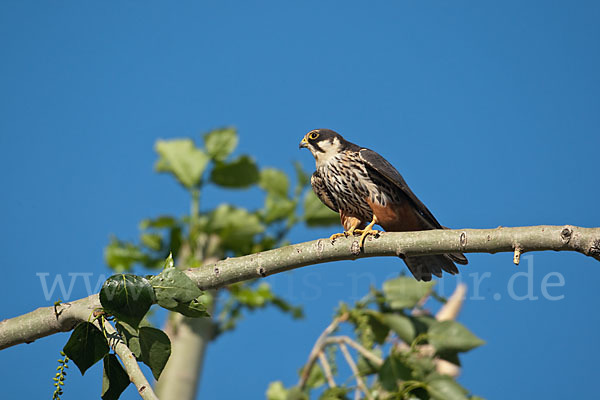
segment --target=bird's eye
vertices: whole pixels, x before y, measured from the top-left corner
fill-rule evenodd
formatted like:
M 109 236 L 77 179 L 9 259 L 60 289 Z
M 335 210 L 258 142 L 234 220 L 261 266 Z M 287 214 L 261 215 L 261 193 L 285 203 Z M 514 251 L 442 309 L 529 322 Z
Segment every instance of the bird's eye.
M 314 140 L 318 138 L 319 137 L 319 133 L 315 132 L 311 132 L 309 135 L 309 139 Z

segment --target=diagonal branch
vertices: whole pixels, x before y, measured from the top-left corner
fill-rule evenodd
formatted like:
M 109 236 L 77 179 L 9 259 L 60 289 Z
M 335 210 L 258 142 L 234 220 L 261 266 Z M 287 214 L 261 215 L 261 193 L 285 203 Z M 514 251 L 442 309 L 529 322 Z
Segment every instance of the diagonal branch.
M 363 252 L 358 251 L 358 238 L 340 238 L 333 243 L 325 238 L 241 257 L 226 259 L 213 264 L 185 271 L 202 290 L 214 289 L 233 283 L 270 275 L 310 265 L 342 260 L 350 260 L 367 257 L 390 256 L 415 256 L 453 252 L 480 253 L 513 252 L 517 249 L 520 254 L 531 251 L 553 250 L 558 251 L 576 251 L 600 261 L 600 228 L 585 228 L 568 226 L 541 226 L 487 229 L 439 230 L 394 233 L 384 233 L 367 241 Z M 41 308 L 27 314 L 0 322 L 0 349 L 23 343 L 29 343 L 39 338 L 63 331 L 70 331 L 80 320 L 87 318 L 91 310 L 100 306 L 97 294 L 87 298 L 53 307 Z
M 109 322 L 104 322 L 103 327 L 108 335 L 110 346 L 120 358 L 131 382 L 135 385 L 138 392 L 142 399 L 147 400 L 159 400 L 140 368 L 138 362 L 130 349 L 124 342 L 121 336 Z

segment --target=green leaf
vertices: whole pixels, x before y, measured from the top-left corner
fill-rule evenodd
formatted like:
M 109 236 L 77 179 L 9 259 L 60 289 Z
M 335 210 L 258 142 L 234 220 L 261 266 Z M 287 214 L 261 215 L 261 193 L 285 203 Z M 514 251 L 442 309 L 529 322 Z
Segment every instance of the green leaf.
M 410 380 L 412 377 L 412 369 L 404 362 L 400 356 L 396 355 L 390 355 L 384 362 L 379 371 L 378 377 L 382 387 L 386 390 L 391 392 L 397 389 L 399 380 Z
M 141 350 L 139 342 L 139 336 L 138 329 L 135 328 L 123 321 L 119 321 L 114 325 L 127 345 L 134 355 L 139 358 L 141 354 Z
M 144 246 L 150 249 L 155 251 L 159 251 L 162 247 L 162 235 L 155 233 L 144 233 L 140 235 L 140 240 Z
M 181 302 L 175 307 L 169 309 L 172 311 L 177 312 L 187 317 L 195 318 L 202 317 L 210 317 L 210 315 L 207 311 L 206 306 L 197 300 L 199 299 L 195 299 L 187 303 Z
M 437 374 L 433 374 L 431 378 L 428 379 L 426 388 L 432 398 L 438 400 L 466 400 L 468 399 L 466 395 L 467 391 L 455 381 L 451 377 Z
M 348 400 L 347 394 L 349 394 L 352 389 L 345 387 L 332 387 L 334 388 L 329 388 L 323 392 L 319 398 L 321 400 Z
M 268 283 L 261 283 L 257 289 L 247 286 L 238 285 L 230 287 L 230 292 L 233 297 L 241 303 L 251 308 L 256 308 L 263 307 L 274 298 L 273 294 Z
M 312 190 L 311 191 L 307 191 L 304 200 L 304 219 L 307 225 L 312 227 L 317 226 L 340 225 L 340 218 L 339 214 L 334 212 L 322 203 L 314 193 Z
M 285 313 L 290 313 L 294 319 L 300 319 L 304 317 L 303 310 L 301 306 L 293 306 L 283 299 L 275 295 L 270 302 L 281 311 Z
M 375 342 L 379 344 L 383 344 L 389 333 L 390 328 L 384 319 L 384 315 L 382 313 L 372 310 L 366 310 L 365 312 L 367 316 L 367 322 L 370 326 L 373 333 Z
M 400 339 L 409 344 L 415 339 L 416 335 L 415 327 L 409 318 L 404 315 L 400 314 L 392 313 L 385 313 L 382 318 L 385 324 L 397 334 Z
M 166 215 L 162 215 L 153 219 L 145 219 L 141 221 L 139 226 L 141 230 L 145 230 L 151 228 L 155 229 L 172 228 L 178 224 L 178 220 L 174 217 Z
M 455 351 L 447 351 L 445 352 L 438 352 L 437 355 L 439 358 L 454 364 L 458 366 L 461 366 L 460 360 L 458 355 L 459 353 Z
M 154 291 L 149 281 L 145 278 L 130 274 L 118 274 L 110 277 L 105 281 L 100 292 L 100 301 L 105 311 L 113 315 L 118 319 L 126 322 L 136 328 L 147 312 L 152 304 L 156 302 Z
M 162 331 L 158 329 L 150 327 L 141 327 L 139 330 L 139 336 L 141 351 L 140 360 L 149 366 L 155 379 L 158 380 L 168 360 L 171 353 L 171 344 L 167 335 Z
M 435 282 L 421 282 L 409 277 L 400 277 L 398 278 L 386 281 L 383 285 L 383 290 L 386 300 L 392 309 L 411 309 L 425 296 L 430 292 L 435 284 Z
M 265 168 L 260 171 L 259 186 L 266 191 L 271 195 L 275 195 L 283 198 L 287 198 L 289 187 L 289 180 L 287 176 L 283 171 L 273 168 Z
M 326 383 L 325 376 L 321 367 L 319 364 L 314 364 L 310 371 L 309 375 L 306 381 L 306 388 L 318 388 Z
M 216 184 L 224 187 L 235 188 L 245 188 L 257 183 L 259 179 L 259 171 L 254 161 L 249 156 L 242 156 L 229 163 L 221 162 L 217 162 L 217 163 L 211 172 L 211 181 Z
M 288 390 L 286 389 L 281 381 L 276 381 L 270 383 L 266 392 L 267 400 L 286 400 L 287 398 Z
M 443 352 L 452 351 L 465 352 L 485 344 L 485 342 L 477 337 L 461 324 L 455 321 L 443 321 L 435 324 L 429 329 L 428 336 L 429 343 L 435 348 L 437 352 Z
M 156 142 L 155 149 L 159 155 L 159 159 L 155 165 L 156 172 L 167 172 L 173 174 L 179 182 L 187 188 L 191 188 L 199 184 L 203 173 L 210 159 L 208 155 L 202 150 L 197 148 L 192 140 L 188 139 L 175 139 L 171 140 L 159 140 Z
M 288 393 L 286 397 L 286 400 L 307 400 L 309 399 L 308 395 L 304 392 L 298 387 L 297 386 L 289 389 Z
M 104 254 L 105 261 L 110 268 L 118 272 L 130 270 L 134 264 L 139 263 L 145 264 L 148 260 L 148 256 L 137 246 L 128 242 L 122 242 L 115 238 L 111 238 L 110 243 L 105 247 Z
M 204 135 L 205 148 L 211 158 L 221 161 L 227 158 L 235 149 L 238 143 L 238 136 L 234 128 L 226 128 L 214 130 Z
M 160 306 L 168 309 L 172 309 L 176 307 L 181 303 L 188 303 L 200 296 L 202 292 L 190 278 L 185 273 L 175 268 L 171 267 L 165 269 L 159 274 L 150 279 L 150 283 L 154 289 L 157 301 Z
M 301 164 L 297 161 L 294 162 L 294 166 L 296 173 L 296 178 L 297 182 L 295 190 L 295 196 L 298 196 L 302 191 L 310 182 L 310 175 L 306 173 L 303 169 Z
M 430 327 L 438 323 L 438 322 L 434 317 L 427 315 L 412 315 L 408 317 L 412 323 L 415 329 L 415 337 L 423 333 L 427 333 Z
M 90 322 L 81 322 L 76 326 L 71 335 L 63 350 L 66 355 L 75 362 L 81 373 L 83 375 L 87 369 L 103 358 L 109 351 L 109 346 L 105 337 L 101 331 Z
M 276 221 L 288 218 L 293 215 L 296 208 L 296 202 L 288 199 L 284 197 L 279 197 L 278 195 L 268 194 L 265 200 L 264 215 L 264 219 L 266 223 L 270 223 Z
M 102 400 L 114 400 L 118 399 L 122 392 L 126 389 L 130 382 L 130 380 L 126 372 L 114 354 L 108 354 L 104 357 L 103 364 L 103 380 L 101 396 Z
M 359 355 L 357 359 L 357 365 L 360 376 L 365 376 L 373 374 L 378 373 L 380 369 L 380 366 L 375 364 L 368 359 L 361 355 Z M 370 350 L 372 353 L 381 358 L 382 352 L 380 348 L 374 348 Z
M 211 214 L 207 226 L 208 232 L 218 234 L 222 241 L 223 246 L 227 249 L 231 249 L 237 253 L 246 253 L 251 249 L 254 242 L 254 236 L 264 231 L 265 227 L 256 214 L 250 213 L 245 209 L 241 208 L 235 208 L 229 205 L 224 204 L 217 207 Z

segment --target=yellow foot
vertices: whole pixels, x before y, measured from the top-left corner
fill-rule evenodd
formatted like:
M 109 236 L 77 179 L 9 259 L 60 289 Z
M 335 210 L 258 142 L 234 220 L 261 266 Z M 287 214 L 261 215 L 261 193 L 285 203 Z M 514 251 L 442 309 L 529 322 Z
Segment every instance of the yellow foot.
M 380 232 L 378 231 L 373 229 L 374 225 L 378 223 L 378 218 L 374 215 L 372 221 L 366 226 L 364 230 L 359 230 L 357 229 L 353 231 L 356 232 L 360 232 L 362 233 L 359 240 L 359 248 L 362 249 L 364 248 L 364 243 L 366 236 L 370 234 L 372 235 L 376 235 Z
M 355 228 L 351 228 L 350 230 L 342 232 L 343 233 L 337 233 L 330 236 L 330 239 L 333 243 L 337 238 L 342 237 L 348 237 L 353 235 L 353 233 L 357 231 Z
M 353 232 L 355 233 L 361 233 L 360 239 L 359 240 L 359 244 L 361 249 L 364 248 L 364 242 L 367 236 L 370 235 L 377 236 L 380 232 L 381 231 L 371 229 L 367 230 L 368 229 L 362 230 L 358 229 Z
M 334 242 L 335 240 L 336 239 L 342 237 L 347 237 L 347 232 L 344 232 L 340 233 L 336 233 L 330 236 L 330 241 Z

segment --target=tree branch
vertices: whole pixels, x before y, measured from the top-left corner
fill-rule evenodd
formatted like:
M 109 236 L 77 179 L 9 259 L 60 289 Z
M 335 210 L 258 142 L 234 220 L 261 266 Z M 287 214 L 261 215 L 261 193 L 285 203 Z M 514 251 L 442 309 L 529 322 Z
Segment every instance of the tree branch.
M 309 265 L 341 260 L 350 260 L 366 257 L 389 256 L 415 256 L 453 252 L 480 253 L 513 252 L 518 248 L 521 254 L 531 251 L 553 250 L 558 251 L 576 251 L 600 261 L 600 229 L 568 226 L 544 226 L 486 229 L 436 230 L 398 233 L 394 232 L 383 233 L 366 241 L 363 252 L 358 252 L 357 237 L 336 239 L 335 244 L 325 238 L 241 257 L 227 259 L 195 269 L 189 269 L 185 272 L 203 290 L 219 288 L 229 284 L 274 274 Z M 80 321 L 86 319 L 94 308 L 100 307 L 97 294 L 87 298 L 67 303 L 54 307 L 41 308 L 25 315 L 0 322 L 0 349 L 23 343 L 29 343 L 41 337 L 63 331 L 69 331 Z
M 159 400 L 140 368 L 138 362 L 129 347 L 124 342 L 121 336 L 110 323 L 105 322 L 103 327 L 108 335 L 110 346 L 120 358 L 131 382 L 135 385 L 140 396 L 145 400 Z

